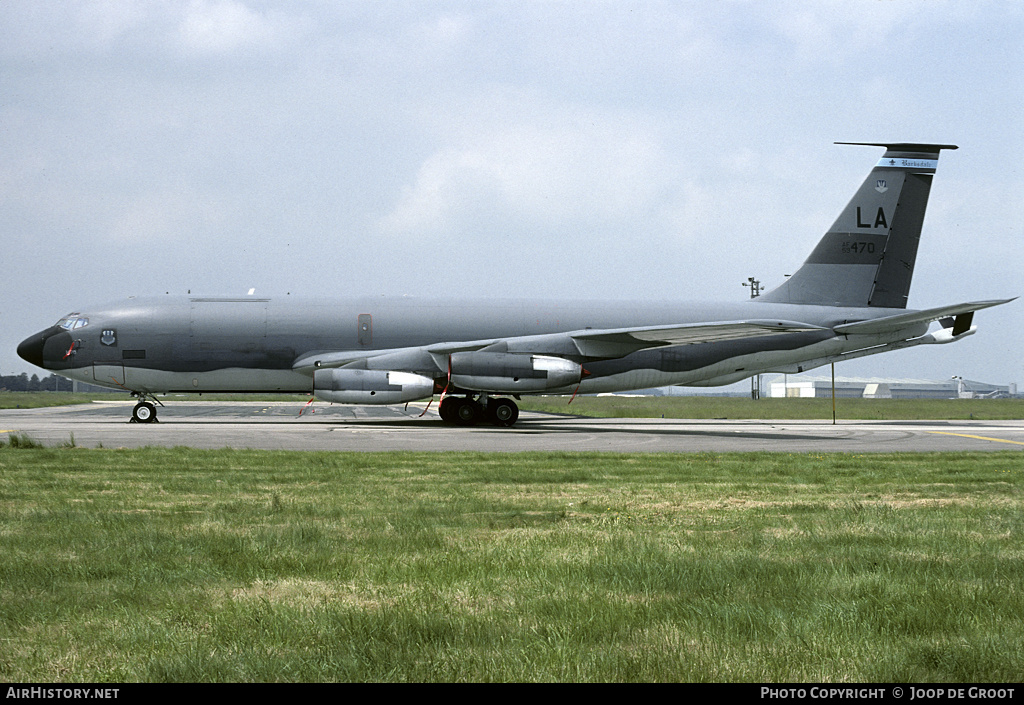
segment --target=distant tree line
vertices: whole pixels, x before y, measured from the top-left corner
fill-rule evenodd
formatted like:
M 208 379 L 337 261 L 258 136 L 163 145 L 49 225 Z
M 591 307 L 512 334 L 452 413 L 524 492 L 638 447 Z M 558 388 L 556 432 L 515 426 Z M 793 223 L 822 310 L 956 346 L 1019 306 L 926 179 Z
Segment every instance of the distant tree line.
M 36 392 L 41 391 L 52 391 L 69 392 L 73 391 L 73 381 L 55 374 L 40 379 L 36 373 L 29 376 L 26 372 L 16 375 L 0 375 L 0 391 Z M 84 392 L 111 391 L 104 388 L 79 382 L 78 390 Z

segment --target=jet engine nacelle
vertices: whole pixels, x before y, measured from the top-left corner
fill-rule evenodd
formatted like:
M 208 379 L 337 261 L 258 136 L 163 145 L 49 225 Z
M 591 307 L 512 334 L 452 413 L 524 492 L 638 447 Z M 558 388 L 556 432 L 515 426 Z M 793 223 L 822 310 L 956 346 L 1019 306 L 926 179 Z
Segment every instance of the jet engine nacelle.
M 353 404 L 369 404 L 380 405 L 404 403 L 430 397 L 434 390 L 434 383 L 432 379 L 412 373 L 380 370 L 336 369 L 319 369 L 314 372 L 314 396 L 324 401 Z
M 579 383 L 582 376 L 582 368 L 580 364 L 561 358 L 537 355 L 477 351 L 453 353 L 451 357 L 451 382 L 458 387 L 473 391 L 507 393 L 533 393 L 542 392 Z

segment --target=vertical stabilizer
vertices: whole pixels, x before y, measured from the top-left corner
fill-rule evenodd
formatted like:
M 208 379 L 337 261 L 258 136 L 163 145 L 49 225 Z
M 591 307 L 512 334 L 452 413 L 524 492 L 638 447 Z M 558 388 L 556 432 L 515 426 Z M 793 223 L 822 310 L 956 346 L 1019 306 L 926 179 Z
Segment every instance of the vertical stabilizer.
M 757 301 L 840 306 L 906 308 L 920 235 L 933 176 L 941 149 L 958 149 L 954 145 L 893 143 L 836 143 L 886 147 L 886 151 L 852 199 L 801 267 L 781 286 L 759 297 Z

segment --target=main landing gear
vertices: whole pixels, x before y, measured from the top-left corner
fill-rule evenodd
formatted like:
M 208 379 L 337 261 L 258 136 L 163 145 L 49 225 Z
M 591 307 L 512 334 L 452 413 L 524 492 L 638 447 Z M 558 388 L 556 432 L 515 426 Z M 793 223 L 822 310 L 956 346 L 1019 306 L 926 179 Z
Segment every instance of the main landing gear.
M 132 392 L 131 395 L 139 399 L 132 412 L 130 423 L 153 423 L 158 422 L 156 407 L 153 403 L 146 401 L 147 396 L 159 405 L 164 406 L 156 397 L 143 392 Z
M 465 426 L 470 426 L 482 422 L 487 422 L 499 427 L 511 427 L 517 420 L 519 416 L 519 409 L 513 400 L 506 398 L 493 398 L 486 395 L 481 395 L 476 400 L 470 395 L 463 397 L 450 396 L 443 399 L 439 406 L 439 415 L 443 421 Z

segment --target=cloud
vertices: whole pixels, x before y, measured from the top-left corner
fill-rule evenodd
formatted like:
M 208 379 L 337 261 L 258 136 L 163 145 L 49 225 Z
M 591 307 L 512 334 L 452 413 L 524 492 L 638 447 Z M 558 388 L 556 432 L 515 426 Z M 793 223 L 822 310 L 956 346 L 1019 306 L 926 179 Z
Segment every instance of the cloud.
M 281 15 L 258 12 L 235 0 L 192 0 L 187 7 L 177 29 L 178 38 L 184 48 L 193 52 L 220 54 L 244 47 L 272 44 L 278 40 L 282 25 L 274 20 Z
M 134 61 L 210 57 L 242 52 L 279 50 L 308 32 L 309 24 L 300 10 L 288 5 L 272 9 L 258 9 L 240 0 L 191 0 L 187 3 L 171 0 L 97 0 L 85 3 L 10 2 L 0 5 L 0 53 L 9 57 L 59 61 L 70 56 L 86 59 L 101 55 L 117 62 L 130 53 Z
M 101 233 L 108 243 L 122 245 L 164 242 L 198 241 L 197 238 L 209 237 L 230 221 L 229 207 L 225 204 L 183 188 L 177 188 L 154 193 L 141 194 L 120 203 L 109 213 Z
M 572 222 L 575 226 L 621 220 L 643 214 L 658 206 L 670 184 L 667 157 L 657 135 L 626 120 L 562 115 L 545 124 L 526 122 L 493 126 L 463 139 L 460 143 L 440 148 L 422 161 L 412 184 L 406 187 L 398 203 L 379 221 L 382 231 L 393 234 L 419 233 L 437 237 L 453 229 L 462 231 L 469 223 L 489 219 L 497 224 L 508 218 L 556 225 Z

